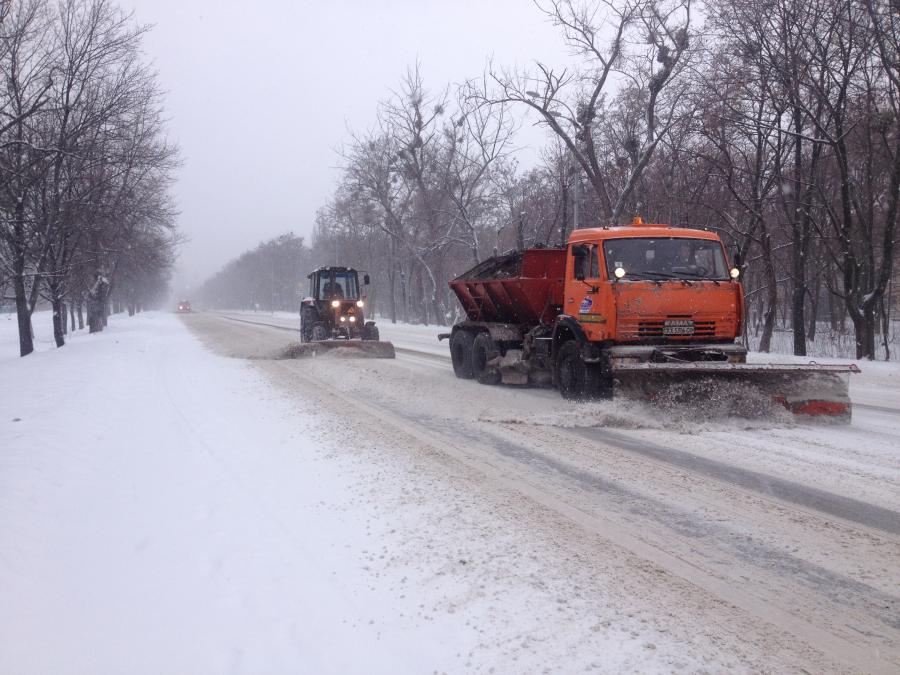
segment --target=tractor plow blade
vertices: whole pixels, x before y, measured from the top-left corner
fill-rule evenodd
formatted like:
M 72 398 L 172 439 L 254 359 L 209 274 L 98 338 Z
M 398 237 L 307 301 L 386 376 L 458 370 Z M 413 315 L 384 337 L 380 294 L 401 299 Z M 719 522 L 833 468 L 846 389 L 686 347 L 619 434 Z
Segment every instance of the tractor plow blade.
M 702 406 L 715 395 L 731 396 L 735 402 L 735 413 L 749 415 L 764 414 L 763 403 L 775 403 L 797 415 L 824 416 L 849 422 L 852 408 L 849 393 L 849 374 L 860 372 L 857 366 L 806 364 L 758 364 L 710 362 L 668 363 L 635 363 L 613 364 L 613 374 L 617 391 L 647 399 L 672 401 L 694 399 L 692 403 Z
M 315 357 L 325 355 L 341 358 L 396 358 L 395 350 L 392 342 L 368 340 L 325 340 L 321 341 L 289 344 L 282 352 L 281 358 L 288 359 Z

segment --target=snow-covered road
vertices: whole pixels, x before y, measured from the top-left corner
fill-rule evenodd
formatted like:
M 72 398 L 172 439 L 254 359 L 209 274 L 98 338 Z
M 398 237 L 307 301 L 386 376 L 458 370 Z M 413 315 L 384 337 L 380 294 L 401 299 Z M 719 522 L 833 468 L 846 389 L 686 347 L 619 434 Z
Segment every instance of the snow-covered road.
M 426 342 L 430 329 L 386 326 L 381 331 L 400 348 L 397 361 L 327 359 L 264 362 L 274 379 L 301 392 L 311 387 L 330 392 L 339 402 L 410 438 L 404 445 L 433 452 L 471 470 L 479 482 L 500 494 L 512 491 L 522 512 L 538 508 L 565 522 L 580 539 L 582 559 L 594 563 L 568 573 L 608 576 L 613 561 L 632 556 L 668 577 L 664 588 L 629 575 L 616 579 L 636 603 L 664 599 L 664 606 L 683 608 L 693 619 L 711 612 L 717 623 L 748 621 L 761 635 L 752 642 L 768 653 L 811 656 L 796 646 L 780 649 L 771 629 L 842 665 L 868 671 L 896 669 L 900 644 L 898 613 L 900 575 L 900 418 L 893 408 L 896 365 L 880 365 L 861 378 L 886 409 L 859 408 L 850 426 L 803 423 L 790 418 L 753 421 L 718 415 L 713 401 L 703 411 L 657 410 L 627 400 L 571 406 L 552 391 L 486 387 L 453 379 L 447 359 L 433 358 L 443 347 Z M 245 324 L 249 320 L 296 328 L 293 318 L 232 316 L 230 329 L 202 319 L 219 348 L 276 352 L 291 336 L 283 330 Z M 774 669 L 783 671 L 790 658 Z
M 0 597 L 0 672 L 541 672 L 896 672 L 900 664 L 900 419 L 896 411 L 896 365 L 862 377 L 875 408 L 857 408 L 850 426 L 738 420 L 708 411 L 696 418 L 622 401 L 571 405 L 549 390 L 488 387 L 455 379 L 435 329 L 383 325 L 381 334 L 399 347 L 397 360 L 271 359 L 294 337 L 295 317 L 154 315 L 113 321 L 109 331 L 27 359 L 0 361 Z

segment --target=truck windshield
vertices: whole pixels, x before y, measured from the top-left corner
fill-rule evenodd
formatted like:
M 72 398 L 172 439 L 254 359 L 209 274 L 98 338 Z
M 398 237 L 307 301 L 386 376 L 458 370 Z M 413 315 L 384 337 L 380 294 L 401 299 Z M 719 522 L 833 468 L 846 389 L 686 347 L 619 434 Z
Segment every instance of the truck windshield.
M 608 277 L 614 280 L 616 268 L 622 268 L 625 273 L 623 279 L 694 279 L 727 280 L 729 276 L 721 244 L 716 240 L 681 238 L 625 238 L 604 241 L 603 245 Z
M 357 273 L 354 271 L 343 271 L 331 270 L 320 273 L 320 293 L 318 297 L 322 299 L 334 299 L 338 298 L 353 299 L 358 299 L 359 295 Z

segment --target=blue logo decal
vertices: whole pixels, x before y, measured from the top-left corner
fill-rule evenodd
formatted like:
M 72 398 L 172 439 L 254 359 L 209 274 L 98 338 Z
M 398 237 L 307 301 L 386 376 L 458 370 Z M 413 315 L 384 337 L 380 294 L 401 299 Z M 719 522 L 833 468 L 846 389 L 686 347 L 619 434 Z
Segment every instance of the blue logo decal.
M 588 297 L 585 297 L 582 302 L 580 308 L 579 313 L 587 313 L 591 311 L 592 305 L 592 298 Z

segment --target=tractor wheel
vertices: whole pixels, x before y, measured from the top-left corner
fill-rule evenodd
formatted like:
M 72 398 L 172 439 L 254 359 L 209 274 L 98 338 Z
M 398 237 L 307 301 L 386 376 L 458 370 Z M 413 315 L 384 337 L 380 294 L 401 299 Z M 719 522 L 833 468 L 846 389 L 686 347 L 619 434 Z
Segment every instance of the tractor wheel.
M 366 325 L 361 332 L 361 339 L 368 341 L 379 341 L 380 337 L 379 329 L 374 325 Z
M 306 308 L 302 308 L 300 316 L 300 322 L 301 342 L 310 342 L 312 338 L 312 327 L 315 322 L 315 318 L 312 312 Z
M 313 325 L 311 332 L 311 341 L 323 341 L 327 339 L 327 332 L 323 324 L 317 323 Z
M 463 329 L 454 331 L 450 341 L 450 346 L 451 358 L 454 372 L 457 377 L 463 379 L 473 379 L 472 360 L 472 348 L 474 340 L 473 333 Z
M 492 385 L 499 384 L 501 377 L 500 372 L 495 368 L 488 367 L 489 362 L 500 355 L 500 351 L 489 333 L 481 332 L 474 339 L 472 347 L 472 354 L 471 363 L 473 376 L 479 383 Z

